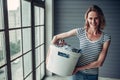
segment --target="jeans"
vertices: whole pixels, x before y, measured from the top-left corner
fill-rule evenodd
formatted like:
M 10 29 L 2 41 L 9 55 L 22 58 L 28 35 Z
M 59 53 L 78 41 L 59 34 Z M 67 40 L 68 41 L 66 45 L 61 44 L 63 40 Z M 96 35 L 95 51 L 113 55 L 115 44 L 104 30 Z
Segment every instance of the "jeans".
M 83 72 L 77 72 L 76 74 L 67 78 L 67 80 L 98 80 L 98 74 L 95 75 L 82 73 Z

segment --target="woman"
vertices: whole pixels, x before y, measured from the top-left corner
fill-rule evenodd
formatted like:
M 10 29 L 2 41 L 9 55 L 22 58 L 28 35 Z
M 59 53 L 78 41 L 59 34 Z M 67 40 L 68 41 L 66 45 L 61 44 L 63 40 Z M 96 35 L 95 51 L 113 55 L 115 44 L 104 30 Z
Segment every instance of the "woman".
M 98 69 L 103 63 L 106 57 L 109 45 L 110 45 L 111 38 L 107 34 L 102 31 L 104 29 L 105 23 L 105 19 L 104 15 L 102 11 L 98 6 L 94 5 L 93 5 L 89 7 L 85 15 L 85 27 L 83 28 L 79 28 L 71 30 L 67 32 L 62 33 L 54 36 L 52 42 L 54 44 L 55 44 L 59 41 L 58 40 L 73 36 L 75 36 L 75 35 L 79 38 L 80 44 L 80 48 L 82 51 L 82 55 L 79 60 L 77 65 L 73 73 L 73 76 L 68 79 L 71 80 L 98 80 Z

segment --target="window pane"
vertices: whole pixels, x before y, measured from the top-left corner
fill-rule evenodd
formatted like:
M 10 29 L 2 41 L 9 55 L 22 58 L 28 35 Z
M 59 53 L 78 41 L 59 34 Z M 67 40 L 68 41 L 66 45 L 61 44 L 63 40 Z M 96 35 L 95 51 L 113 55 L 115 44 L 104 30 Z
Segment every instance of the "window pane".
M 23 51 L 24 53 L 30 50 L 31 50 L 31 29 L 29 28 L 25 28 L 27 29 L 23 29 Z
M 10 49 L 11 59 L 13 59 L 21 55 L 22 54 L 21 41 L 21 30 L 11 30 L 13 31 L 9 31 L 10 39 Z
M 40 76 L 41 74 L 41 79 L 44 77 L 45 73 L 45 64 L 43 62 L 41 65 L 41 72 Z
M 3 32 L 0 32 L 0 65 L 1 67 L 4 63 L 5 65 L 5 45 L 4 40 L 5 42 Z
M 40 47 L 36 49 L 36 67 L 41 64 L 44 60 L 45 56 L 44 58 L 44 45 L 40 46 Z
M 21 26 L 21 22 L 20 11 L 20 0 L 7 0 L 8 2 L 8 6 L 7 4 L 8 8 L 8 15 L 9 23 L 9 27 L 12 28 L 20 27 Z
M 12 80 L 23 80 L 23 71 L 22 58 L 19 58 L 17 59 L 11 63 L 12 71 Z
M 26 77 L 32 70 L 32 63 L 31 56 L 31 52 L 30 52 L 24 55 L 24 76 Z
M 44 9 L 42 8 L 38 8 L 40 7 L 35 6 L 35 25 L 44 25 Z
M 40 8 L 40 25 L 44 25 L 44 8 Z
M 32 80 L 32 74 L 31 74 L 24 80 Z
M 40 39 L 42 45 L 44 42 L 44 26 L 41 26 L 40 29 L 40 33 L 41 39 L 40 37 L 41 41 Z
M 41 27 L 35 27 L 35 41 L 36 39 L 35 45 L 38 46 L 44 43 L 44 26 L 39 26 Z
M 40 25 L 40 8 L 36 6 L 35 7 L 35 25 Z
M 3 9 L 2 4 L 2 0 L 0 0 L 0 29 L 3 29 Z
M 44 56 L 44 46 L 43 44 L 40 48 L 41 58 L 41 62 L 43 62 L 45 57 Z
M 36 55 L 36 68 L 40 63 L 41 60 L 40 53 L 41 55 L 40 51 L 40 47 L 35 50 L 36 52 L 35 51 Z
M 7 67 L 4 67 L 0 69 L 0 80 L 7 80 L 6 75 L 6 71 L 7 73 L 6 68 Z
M 40 7 L 35 6 L 35 25 L 44 25 L 44 9 L 42 8 L 38 8 Z
M 40 44 L 40 27 L 35 27 L 35 46 L 41 45 Z
M 42 80 L 43 76 L 44 78 L 45 72 L 45 67 L 43 62 L 41 65 L 41 66 L 36 69 L 36 80 Z
M 24 0 L 22 0 L 22 24 L 23 28 L 25 26 L 30 26 L 31 24 L 31 11 L 30 2 L 28 2 Z
M 41 35 L 40 37 L 41 33 L 40 30 L 41 32 L 40 27 L 35 27 L 35 41 L 36 39 L 35 44 L 36 47 L 40 45 L 41 43 L 40 38 L 41 40 Z
M 40 72 L 40 68 L 39 66 L 36 70 L 36 80 L 41 80 L 41 75 L 40 74 L 41 70 Z

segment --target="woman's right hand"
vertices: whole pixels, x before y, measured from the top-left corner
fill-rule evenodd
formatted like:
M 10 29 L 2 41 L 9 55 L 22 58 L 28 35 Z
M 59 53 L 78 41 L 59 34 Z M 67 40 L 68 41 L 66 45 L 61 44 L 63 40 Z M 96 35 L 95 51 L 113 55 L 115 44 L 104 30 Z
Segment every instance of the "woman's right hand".
M 58 36 L 54 36 L 51 42 L 52 44 L 56 44 L 58 40 L 57 37 Z
M 59 46 L 63 46 L 67 44 L 63 39 L 59 40 L 58 39 L 57 45 Z
M 67 44 L 66 43 L 63 39 L 57 39 L 57 36 L 54 36 L 52 42 L 51 43 L 59 46 L 63 46 Z

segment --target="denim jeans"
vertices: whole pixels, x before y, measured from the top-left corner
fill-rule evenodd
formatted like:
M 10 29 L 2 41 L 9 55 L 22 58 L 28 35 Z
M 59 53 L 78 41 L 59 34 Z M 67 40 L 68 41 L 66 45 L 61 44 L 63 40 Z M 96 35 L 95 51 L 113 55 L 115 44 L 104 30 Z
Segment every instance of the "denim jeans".
M 77 72 L 76 74 L 67 78 L 67 80 L 98 80 L 98 74 L 95 75 L 82 73 L 83 72 Z

